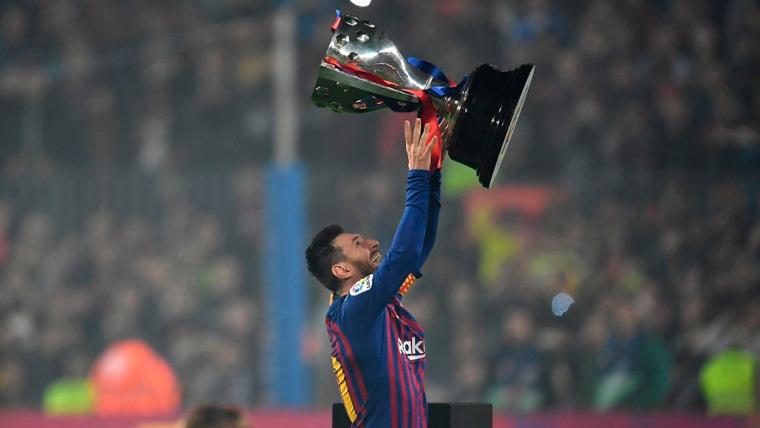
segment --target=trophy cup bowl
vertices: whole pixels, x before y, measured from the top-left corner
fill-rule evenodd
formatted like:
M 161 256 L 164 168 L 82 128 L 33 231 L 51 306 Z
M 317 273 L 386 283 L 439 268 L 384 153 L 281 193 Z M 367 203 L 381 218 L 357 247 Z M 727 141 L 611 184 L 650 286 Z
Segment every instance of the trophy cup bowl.
M 334 33 L 320 67 L 312 98 L 316 106 L 329 108 L 337 112 L 363 113 L 389 107 L 395 111 L 414 111 L 424 107 L 420 95 L 427 94 L 437 117 L 445 120 L 440 130 L 441 142 L 448 152 L 450 158 L 475 170 L 480 183 L 488 189 L 494 182 L 512 136 L 533 77 L 534 68 L 533 64 L 524 64 L 512 70 L 505 70 L 486 64 L 478 66 L 461 85 L 453 86 L 438 75 L 425 72 L 411 64 L 384 32 L 368 21 L 345 15 L 334 24 Z

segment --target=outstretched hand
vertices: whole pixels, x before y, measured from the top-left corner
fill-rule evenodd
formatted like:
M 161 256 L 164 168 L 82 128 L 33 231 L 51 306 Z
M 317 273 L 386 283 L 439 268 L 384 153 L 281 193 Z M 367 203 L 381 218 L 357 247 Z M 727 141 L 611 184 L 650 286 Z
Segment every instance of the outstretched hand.
M 429 139 L 430 125 L 427 123 L 422 131 L 422 121 L 417 117 L 413 131 L 411 128 L 410 120 L 406 120 L 404 124 L 404 133 L 406 145 L 406 150 L 408 157 L 408 166 L 409 170 L 420 169 L 428 170 L 430 167 L 432 149 L 437 142 L 437 135 Z

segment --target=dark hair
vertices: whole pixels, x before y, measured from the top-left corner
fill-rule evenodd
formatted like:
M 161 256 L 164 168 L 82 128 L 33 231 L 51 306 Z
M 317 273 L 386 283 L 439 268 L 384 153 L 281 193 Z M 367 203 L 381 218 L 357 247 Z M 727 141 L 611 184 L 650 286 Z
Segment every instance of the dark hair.
M 184 428 L 243 428 L 248 426 L 240 410 L 234 407 L 211 404 L 204 404 L 193 408 L 189 413 L 184 424 Z
M 342 250 L 334 245 L 335 238 L 343 232 L 343 228 L 338 225 L 334 224 L 326 227 L 321 230 L 313 237 L 311 242 L 305 252 L 308 270 L 316 279 L 330 291 L 335 292 L 340 288 L 340 280 L 332 274 L 332 265 L 344 259 Z

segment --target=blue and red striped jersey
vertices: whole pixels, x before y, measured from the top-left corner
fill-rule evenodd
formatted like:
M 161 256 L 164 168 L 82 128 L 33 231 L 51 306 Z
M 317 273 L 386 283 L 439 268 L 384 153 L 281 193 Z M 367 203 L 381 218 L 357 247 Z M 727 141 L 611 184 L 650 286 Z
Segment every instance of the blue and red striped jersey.
M 426 356 L 424 330 L 401 304 L 401 299 L 417 278 L 421 276 L 420 270 L 434 243 L 440 206 L 440 173 L 413 169 L 408 175 L 406 205 L 392 242 L 384 259 L 373 274 L 363 278 L 352 286 L 348 294 L 334 299 L 326 314 L 326 324 L 332 350 L 332 362 L 342 399 L 353 427 L 414 428 L 427 427 L 427 402 L 424 383 Z

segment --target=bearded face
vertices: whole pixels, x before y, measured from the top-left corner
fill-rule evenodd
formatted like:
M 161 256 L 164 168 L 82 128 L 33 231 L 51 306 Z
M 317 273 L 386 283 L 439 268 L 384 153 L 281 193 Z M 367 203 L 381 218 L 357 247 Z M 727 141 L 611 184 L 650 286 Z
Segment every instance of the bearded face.
M 348 263 L 356 272 L 359 278 L 364 277 L 374 272 L 377 268 L 382 260 L 382 255 L 379 250 L 379 241 L 370 239 L 358 234 L 344 233 L 335 238 L 335 245 L 342 250 L 344 258 L 344 262 Z

